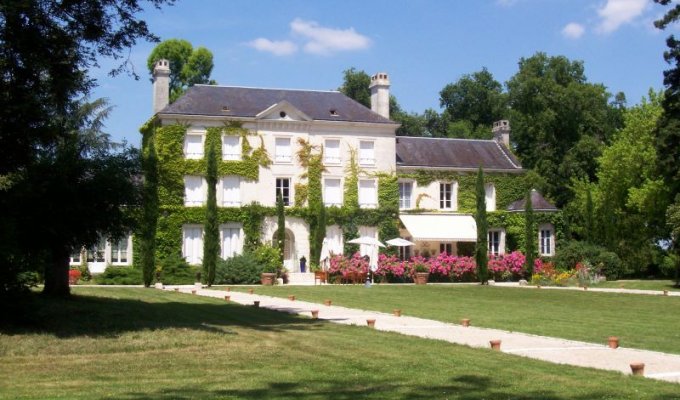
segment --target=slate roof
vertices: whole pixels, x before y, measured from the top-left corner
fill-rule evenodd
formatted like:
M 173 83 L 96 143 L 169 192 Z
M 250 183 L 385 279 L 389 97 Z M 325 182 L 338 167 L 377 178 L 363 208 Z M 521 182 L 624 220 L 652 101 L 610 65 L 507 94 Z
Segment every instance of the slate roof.
M 383 117 L 357 102 L 341 93 L 336 91 L 321 91 L 235 87 L 230 87 L 210 85 L 196 85 L 189 88 L 186 93 L 173 103 L 161 110 L 158 114 L 171 114 L 213 116 L 227 116 L 252 118 L 261 112 L 278 103 L 286 101 L 299 110 L 314 120 L 338 121 L 395 124 L 395 122 Z
M 449 139 L 445 138 L 428 138 L 397 136 L 396 141 L 396 162 L 398 167 L 423 167 L 476 169 L 480 166 L 488 170 L 506 170 L 517 171 L 522 169 L 519 162 L 509 150 L 494 140 Z
M 545 199 L 539 192 L 533 189 L 531 193 L 531 201 L 532 207 L 534 211 L 558 211 L 558 208 Z M 511 211 L 524 211 L 526 202 L 524 198 L 511 203 L 506 210 Z

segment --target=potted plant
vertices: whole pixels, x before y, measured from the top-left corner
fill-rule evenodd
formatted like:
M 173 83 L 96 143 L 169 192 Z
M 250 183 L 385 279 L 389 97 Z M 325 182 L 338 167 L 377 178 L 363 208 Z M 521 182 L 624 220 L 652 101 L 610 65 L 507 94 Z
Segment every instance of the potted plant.
M 429 277 L 429 269 L 427 265 L 422 261 L 415 261 L 413 266 L 414 276 L 414 283 L 417 285 L 422 285 L 427 284 Z
M 270 286 L 274 284 L 276 280 L 278 272 L 277 268 L 269 266 L 265 266 L 262 273 L 261 274 L 261 284 L 266 286 Z

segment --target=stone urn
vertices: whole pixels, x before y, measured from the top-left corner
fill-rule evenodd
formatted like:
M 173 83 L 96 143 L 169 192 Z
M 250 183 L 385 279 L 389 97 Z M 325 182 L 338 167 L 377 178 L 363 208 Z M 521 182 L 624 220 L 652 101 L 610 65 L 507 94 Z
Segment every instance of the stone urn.
M 414 283 L 417 285 L 423 285 L 427 284 L 429 276 L 429 272 L 416 272 L 414 278 Z
M 273 285 L 276 280 L 277 273 L 262 273 L 261 276 L 261 284 L 264 286 L 269 286 Z

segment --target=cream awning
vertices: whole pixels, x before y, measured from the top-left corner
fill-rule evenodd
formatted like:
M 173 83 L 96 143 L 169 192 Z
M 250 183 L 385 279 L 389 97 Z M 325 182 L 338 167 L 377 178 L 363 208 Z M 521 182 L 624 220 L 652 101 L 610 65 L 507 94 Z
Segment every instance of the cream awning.
M 400 219 L 415 241 L 436 241 L 459 242 L 475 242 L 477 238 L 477 232 L 476 223 L 473 217 L 468 215 L 444 215 L 422 214 L 415 214 L 411 215 L 401 215 Z

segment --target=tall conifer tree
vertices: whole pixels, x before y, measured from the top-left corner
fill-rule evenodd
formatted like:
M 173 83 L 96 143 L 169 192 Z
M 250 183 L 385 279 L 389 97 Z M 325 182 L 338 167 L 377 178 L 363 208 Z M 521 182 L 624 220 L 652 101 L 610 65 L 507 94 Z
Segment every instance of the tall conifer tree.
M 525 272 L 527 280 L 530 279 L 533 272 L 533 269 L 536 251 L 535 246 L 536 239 L 535 228 L 535 222 L 532 203 L 531 200 L 531 190 L 529 190 L 526 196 L 525 207 L 525 251 L 526 255 L 525 264 Z
M 140 255 L 144 284 L 147 288 L 152 284 L 155 267 L 155 254 L 156 242 L 155 244 L 158 215 L 158 181 L 157 158 L 153 135 L 147 139 L 149 143 L 145 154 L 142 155 L 142 164 L 144 176 L 144 181 L 142 197 L 143 205 L 142 223 L 140 235 Z
M 477 240 L 475 250 L 475 257 L 479 280 L 481 284 L 488 284 L 488 228 L 486 210 L 486 195 L 485 191 L 483 170 L 480 165 L 478 170 L 476 188 L 476 210 Z
M 207 170 L 206 179 L 208 187 L 208 191 L 206 213 L 206 218 L 204 228 L 205 233 L 204 238 L 203 271 L 207 285 L 210 286 L 214 283 L 216 266 L 219 250 L 219 233 L 217 209 L 216 189 L 217 181 L 217 165 L 215 143 L 211 140 L 208 147 L 207 162 Z

